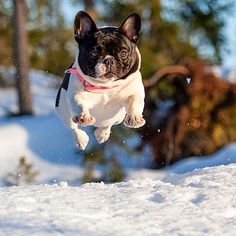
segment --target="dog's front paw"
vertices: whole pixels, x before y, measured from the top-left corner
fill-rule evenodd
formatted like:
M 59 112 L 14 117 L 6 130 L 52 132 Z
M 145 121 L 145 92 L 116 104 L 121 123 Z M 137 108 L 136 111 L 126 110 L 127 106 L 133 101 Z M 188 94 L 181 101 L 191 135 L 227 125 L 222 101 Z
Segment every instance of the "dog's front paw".
M 124 125 L 130 128 L 139 128 L 143 126 L 146 122 L 145 119 L 143 119 L 142 115 L 136 114 L 126 114 L 125 120 L 124 121 Z
M 96 120 L 95 117 L 94 117 L 89 114 L 85 113 L 81 113 L 81 114 L 77 116 L 73 116 L 72 118 L 73 122 L 84 126 L 88 125 L 92 125 L 94 124 Z

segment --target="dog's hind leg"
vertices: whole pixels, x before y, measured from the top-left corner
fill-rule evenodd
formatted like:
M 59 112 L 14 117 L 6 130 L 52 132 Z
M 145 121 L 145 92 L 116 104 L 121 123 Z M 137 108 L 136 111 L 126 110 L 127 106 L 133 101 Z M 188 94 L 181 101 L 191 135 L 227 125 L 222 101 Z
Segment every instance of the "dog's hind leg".
M 102 143 L 106 141 L 107 141 L 110 135 L 111 130 L 111 126 L 107 126 L 109 127 L 101 127 L 97 128 L 94 132 L 95 137 L 98 143 Z
M 61 99 L 57 105 L 56 106 L 56 110 L 58 115 L 65 125 L 67 127 L 71 129 L 72 131 L 73 136 L 75 144 L 82 150 L 84 150 L 86 147 L 89 141 L 89 138 L 85 131 L 77 124 L 73 122 L 72 118 L 74 114 L 72 114 L 72 112 L 68 105 L 68 101 L 65 99 Z M 61 91 L 61 96 L 67 96 L 64 93 L 63 88 Z
M 82 149 L 80 150 L 85 150 L 86 147 L 89 141 L 89 137 L 85 131 L 77 127 L 73 129 L 72 128 L 72 132 L 74 139 L 74 141 L 78 148 Z
M 65 116 L 66 118 L 66 120 L 64 120 L 64 123 L 67 123 L 68 129 L 69 127 L 72 131 L 72 133 L 75 145 L 82 150 L 86 150 L 85 149 L 89 141 L 89 137 L 85 131 L 80 126 L 76 124 L 72 121 L 72 117 L 70 116 Z

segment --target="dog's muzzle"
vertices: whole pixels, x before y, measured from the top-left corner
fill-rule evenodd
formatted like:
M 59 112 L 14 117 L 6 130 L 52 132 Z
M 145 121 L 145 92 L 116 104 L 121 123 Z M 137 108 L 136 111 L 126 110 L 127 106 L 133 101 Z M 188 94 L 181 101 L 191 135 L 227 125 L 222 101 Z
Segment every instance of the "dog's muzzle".
M 96 77 L 101 77 L 109 79 L 117 77 L 115 73 L 116 70 L 115 59 L 113 56 L 107 56 L 99 63 L 98 63 L 95 69 L 96 73 Z

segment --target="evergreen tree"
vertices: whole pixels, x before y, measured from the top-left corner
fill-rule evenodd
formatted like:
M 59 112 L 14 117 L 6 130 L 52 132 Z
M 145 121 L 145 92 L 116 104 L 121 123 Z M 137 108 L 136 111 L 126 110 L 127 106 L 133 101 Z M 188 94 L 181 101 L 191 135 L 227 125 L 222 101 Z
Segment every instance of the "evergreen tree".
M 200 54 L 209 59 L 215 63 L 221 63 L 221 53 L 223 49 L 223 46 L 226 42 L 226 37 L 223 31 L 225 26 L 226 21 L 225 20 L 227 15 L 231 14 L 234 8 L 235 1 L 233 0 L 224 1 L 216 0 L 201 0 L 191 1 L 181 0 L 177 6 L 175 12 L 181 24 L 181 28 L 184 36 L 189 42 L 193 42 L 193 44 L 199 48 Z M 209 55 L 205 54 L 204 51 L 207 51 Z

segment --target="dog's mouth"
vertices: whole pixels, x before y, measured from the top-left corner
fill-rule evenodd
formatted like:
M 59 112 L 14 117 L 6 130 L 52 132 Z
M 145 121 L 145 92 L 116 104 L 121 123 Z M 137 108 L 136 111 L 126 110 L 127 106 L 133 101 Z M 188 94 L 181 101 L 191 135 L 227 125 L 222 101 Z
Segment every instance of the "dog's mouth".
M 114 81 L 117 79 L 117 75 L 111 71 L 110 71 L 108 72 L 107 72 L 99 76 L 98 76 L 96 80 L 101 82 L 104 83 Z
M 111 71 L 108 71 L 108 72 L 104 74 L 104 77 L 109 79 L 117 76 L 116 75 L 116 74 Z

